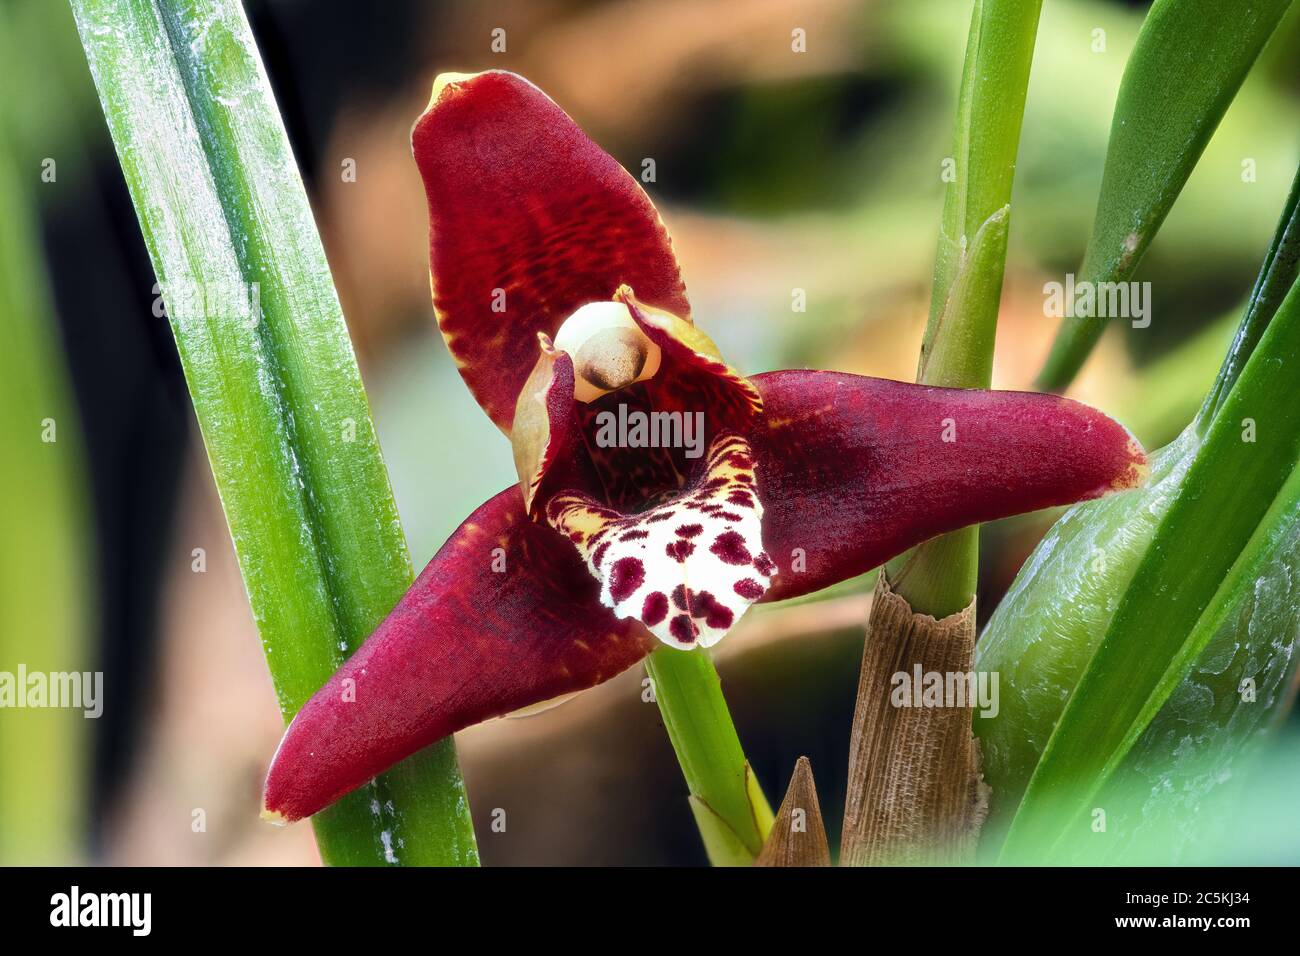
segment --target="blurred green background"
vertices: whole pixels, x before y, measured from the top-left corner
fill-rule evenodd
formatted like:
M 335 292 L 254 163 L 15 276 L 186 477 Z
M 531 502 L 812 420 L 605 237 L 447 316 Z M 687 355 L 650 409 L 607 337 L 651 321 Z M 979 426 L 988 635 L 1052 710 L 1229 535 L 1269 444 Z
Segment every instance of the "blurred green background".
M 253 0 L 247 7 L 304 173 L 354 339 L 415 561 L 420 567 L 473 507 L 515 479 L 509 446 L 464 389 L 434 327 L 428 293 L 426 215 L 407 136 L 436 72 L 505 68 L 528 75 L 629 169 L 654 159 L 653 194 L 674 237 L 698 321 L 744 372 L 803 365 L 911 379 L 923 327 L 970 4 L 965 0 L 618 0 L 579 2 Z M 282 728 L 165 320 L 154 315 L 154 281 L 67 6 L 55 0 L 4 0 L 0 19 L 0 449 L 0 670 L 103 670 L 106 713 L 92 722 L 74 711 L 0 710 L 0 862 L 99 861 L 124 864 L 310 863 L 317 859 L 309 828 L 272 829 L 256 818 L 261 778 Z M 1300 157 L 1300 10 L 1293 10 L 1234 103 L 1136 277 L 1156 289 L 1150 329 L 1111 328 L 1071 393 L 1123 420 L 1150 449 L 1172 438 L 1195 411 L 1226 347 Z M 507 809 L 506 833 L 479 826 L 485 864 L 701 863 L 704 858 L 657 708 L 641 700 L 640 668 L 539 717 L 491 722 L 462 734 L 460 750 L 477 821 Z M 1096 0 L 1050 0 L 1044 7 L 1023 129 L 994 387 L 1028 388 L 1056 328 L 1042 313 L 1042 284 L 1076 268 L 1091 224 L 1115 93 L 1146 4 Z M 745 749 L 774 796 L 800 753 L 811 756 L 829 826 L 838 829 L 867 584 L 858 580 L 814 604 L 759 609 L 722 647 L 718 662 Z M 1052 516 L 1003 522 L 984 535 L 980 617 L 985 617 Z M 1213 859 L 1267 859 L 1285 843 L 1263 836 Z M 1254 800 L 1283 799 L 1289 783 L 1280 776 Z M 791 53 L 791 29 L 806 30 L 807 53 Z M 791 311 L 792 289 L 806 290 L 807 312 Z M 46 418 L 57 421 L 57 442 L 41 441 Z M 506 52 L 490 49 L 495 28 L 506 30 Z

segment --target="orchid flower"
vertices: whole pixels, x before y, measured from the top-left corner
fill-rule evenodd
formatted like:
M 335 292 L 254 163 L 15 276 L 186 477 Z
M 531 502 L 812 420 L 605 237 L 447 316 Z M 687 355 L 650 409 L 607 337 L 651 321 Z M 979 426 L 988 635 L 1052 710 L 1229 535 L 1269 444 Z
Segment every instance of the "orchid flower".
M 520 482 L 492 497 L 463 522 L 368 641 L 297 714 L 274 757 L 265 788 L 265 812 L 286 822 L 309 816 L 411 753 L 472 724 L 592 687 L 633 666 L 660 644 L 687 649 L 719 642 L 754 602 L 795 598 L 867 571 L 927 539 L 965 526 L 1134 487 L 1147 471 L 1145 454 L 1124 427 L 1086 406 L 1051 395 L 925 387 L 830 371 L 789 370 L 744 377 L 724 362 L 715 344 L 693 323 L 681 273 L 663 223 L 642 187 L 540 90 L 515 74 L 494 72 L 441 75 L 411 137 L 428 198 L 433 304 L 442 334 L 471 393 L 512 444 Z

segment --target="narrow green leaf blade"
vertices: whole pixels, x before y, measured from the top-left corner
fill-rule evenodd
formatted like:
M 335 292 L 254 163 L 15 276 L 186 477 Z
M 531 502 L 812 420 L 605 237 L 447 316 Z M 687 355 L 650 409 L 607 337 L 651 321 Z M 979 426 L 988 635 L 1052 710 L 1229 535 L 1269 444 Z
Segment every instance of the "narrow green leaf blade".
M 1246 5 L 1230 0 L 1156 0 L 1147 16 L 1125 70 L 1114 112 L 1096 217 L 1079 276 L 1080 282 L 1127 282 L 1160 227 L 1257 56 L 1287 10 L 1292 0 L 1257 0 Z M 1105 328 L 1105 318 L 1067 318 L 1060 330 L 1037 383 L 1043 390 L 1061 390 L 1069 385 Z
M 929 384 L 963 387 L 987 387 L 992 365 L 992 331 L 995 327 L 1006 251 L 1007 223 L 991 238 L 981 264 L 987 275 L 985 294 L 977 301 L 968 301 L 964 312 L 954 316 L 949 306 L 953 286 L 969 260 L 969 246 L 986 223 L 1010 203 L 1026 97 L 1042 0 L 975 0 L 963 68 L 953 146 L 954 179 L 947 187 L 933 281 L 930 315 L 922 350 L 919 379 Z M 970 356 L 954 369 L 930 356 L 937 336 L 948 337 L 956 324 L 980 327 L 983 338 L 971 344 Z
M 159 281 L 281 706 L 288 719 L 392 608 L 412 579 L 412 570 L 350 341 L 301 180 L 244 12 L 236 0 L 72 0 L 77 26 Z M 478 858 L 452 742 L 444 740 L 313 819 L 323 857 L 333 864 L 473 864 Z
M 976 646 L 976 669 L 1000 675 L 1000 708 L 994 717 L 974 720 L 974 731 L 981 741 L 985 776 L 992 789 L 987 835 L 1006 830 L 1068 699 L 1113 619 L 1119 597 L 1125 593 L 1162 520 L 1170 508 L 1199 446 L 1194 434 L 1186 433 L 1152 457 L 1150 478 L 1142 488 L 1072 507 L 1051 527 L 1025 563 L 991 617 Z
M 1265 331 L 1300 272 L 1300 167 L 1298 167 L 1278 225 L 1248 303 L 1248 307 L 1210 392 L 1199 413 L 1195 425 L 1199 433 L 1203 433 L 1218 412 Z
M 1300 632 L 1300 471 L 1297 467 L 1198 622 L 1139 718 L 1116 769 L 1106 777 L 1094 802 L 1106 811 L 1106 833 L 1076 832 L 1058 848 L 1060 861 L 1072 863 L 1182 863 L 1193 860 L 1215 833 L 1231 834 L 1240 829 L 1237 812 L 1246 790 L 1266 782 L 1272 768 L 1255 763 L 1259 752 L 1286 713 L 1300 655 L 1296 653 Z M 1297 828 L 1283 824 L 1275 834 L 1280 839 Z M 1275 816 L 1274 827 L 1293 814 Z

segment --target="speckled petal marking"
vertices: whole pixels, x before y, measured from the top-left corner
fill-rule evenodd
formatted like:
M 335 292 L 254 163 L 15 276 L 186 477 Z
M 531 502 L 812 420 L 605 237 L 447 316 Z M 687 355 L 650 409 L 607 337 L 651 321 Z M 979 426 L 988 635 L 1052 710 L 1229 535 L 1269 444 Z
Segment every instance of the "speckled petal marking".
M 634 515 L 625 515 L 575 491 L 558 493 L 547 505 L 548 522 L 573 542 L 592 574 L 601 584 L 600 600 L 620 618 L 638 618 L 662 642 L 681 649 L 715 645 L 766 590 L 776 567 L 761 547 L 762 508 L 755 489 L 754 463 L 747 440 L 733 433 L 716 437 L 709 449 L 706 466 L 695 485 L 670 501 Z

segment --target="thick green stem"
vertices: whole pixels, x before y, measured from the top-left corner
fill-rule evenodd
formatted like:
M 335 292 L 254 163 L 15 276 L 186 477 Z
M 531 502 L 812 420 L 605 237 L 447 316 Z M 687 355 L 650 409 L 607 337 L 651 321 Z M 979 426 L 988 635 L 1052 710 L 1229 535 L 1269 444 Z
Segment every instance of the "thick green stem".
M 162 293 L 283 714 L 288 720 L 380 622 L 411 584 L 412 569 L 351 344 L 300 176 L 247 20 L 237 0 L 72 0 L 75 19 Z M 473 831 L 451 740 L 414 756 L 313 818 L 322 857 L 330 864 L 471 864 L 478 861 Z
M 934 276 L 930 314 L 922 346 L 917 380 L 925 385 L 986 389 L 991 383 L 993 351 L 1006 254 L 1011 195 L 1023 113 L 1042 0 L 977 0 L 973 10 L 958 111 L 952 169 L 956 178 L 948 186 Z M 973 600 L 977 581 L 979 536 L 977 528 L 968 528 L 924 544 L 890 563 L 888 571 L 893 588 L 917 611 L 941 618 L 959 612 Z
M 745 866 L 754 863 L 772 826 L 773 813 L 756 780 L 744 754 L 722 692 L 720 679 L 706 650 L 682 651 L 666 647 L 653 652 L 645 663 L 663 719 L 689 788 L 690 802 L 713 865 Z

